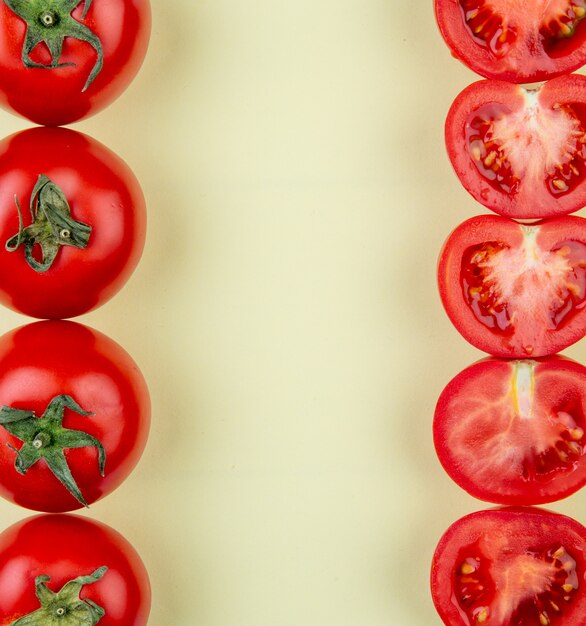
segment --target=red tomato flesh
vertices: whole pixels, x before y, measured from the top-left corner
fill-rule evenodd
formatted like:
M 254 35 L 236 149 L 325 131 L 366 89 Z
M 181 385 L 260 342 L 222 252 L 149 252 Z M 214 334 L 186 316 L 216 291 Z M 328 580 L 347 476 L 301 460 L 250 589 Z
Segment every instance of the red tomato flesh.
M 514 508 L 476 512 L 455 522 L 441 538 L 433 558 L 431 576 L 431 593 L 436 608 L 446 626 L 476 626 L 482 624 L 493 626 L 582 626 L 586 610 L 586 595 L 583 581 L 586 571 L 586 528 L 568 517 L 533 508 Z
M 450 234 L 441 252 L 438 267 L 439 292 L 446 311 L 453 324 L 466 340 L 479 349 L 496 356 L 515 358 L 539 357 L 558 353 L 586 335 L 586 219 L 574 216 L 555 218 L 528 225 L 498 216 L 480 215 L 464 222 Z
M 454 56 L 480 75 L 519 83 L 536 82 L 576 70 L 586 62 L 586 23 L 582 22 L 586 14 L 586 2 L 582 0 L 534 0 L 527 2 L 520 0 L 435 0 L 434 4 L 437 22 L 441 33 Z
M 450 108 L 445 124 L 445 137 L 448 154 L 457 175 L 464 186 L 475 199 L 488 208 L 502 215 L 515 218 L 532 219 L 568 214 L 578 210 L 586 205 L 586 76 L 570 75 L 554 79 L 538 87 L 530 89 L 502 81 L 479 81 L 469 86 L 460 93 Z
M 574 493 L 586 483 L 586 367 L 570 359 L 556 356 L 537 360 L 504 360 L 493 358 L 484 359 L 463 370 L 443 390 L 436 407 L 433 429 L 436 451 L 444 468 L 454 481 L 474 497 L 499 504 L 519 505 L 538 504 L 555 501 Z

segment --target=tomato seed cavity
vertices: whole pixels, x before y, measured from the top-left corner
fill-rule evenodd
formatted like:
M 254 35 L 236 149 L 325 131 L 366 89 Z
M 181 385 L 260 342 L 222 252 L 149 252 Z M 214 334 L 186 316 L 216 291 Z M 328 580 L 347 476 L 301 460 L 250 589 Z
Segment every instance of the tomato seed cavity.
M 523 460 L 522 465 L 522 478 L 528 481 L 546 482 L 557 478 L 561 472 L 569 472 L 573 470 L 586 450 L 584 446 L 584 430 L 577 422 L 584 423 L 584 418 L 580 400 L 575 400 L 562 409 L 554 410 L 552 414 L 546 419 L 540 432 L 548 443 L 547 447 L 537 439 Z
M 486 242 L 481 245 L 470 247 L 463 256 L 461 278 L 464 295 L 476 318 L 483 324 L 489 328 L 499 331 L 504 334 L 511 334 L 513 330 L 507 302 L 502 299 L 502 295 L 491 267 L 491 260 L 501 252 L 509 248 L 498 242 Z
M 544 49 L 551 54 L 560 42 L 573 36 L 579 23 L 586 15 L 586 0 L 576 0 L 569 2 L 565 2 L 565 8 L 558 8 L 554 2 L 552 8 L 544 18 L 544 22 L 539 31 Z
M 485 622 L 489 618 L 490 610 L 488 604 L 495 592 L 486 570 L 478 556 L 466 556 L 457 566 L 454 575 L 454 588 L 455 600 L 471 619 L 472 624 Z
M 511 11 L 506 4 L 488 0 L 459 0 L 462 18 L 471 37 L 477 44 L 485 48 L 497 58 L 505 56 L 518 39 L 518 28 L 508 15 Z M 535 21 L 541 18 L 541 24 L 536 26 L 535 38 L 539 37 L 542 46 L 546 53 L 553 55 L 560 44 L 573 37 L 579 24 L 586 15 L 586 0 L 558 0 L 554 2 L 535 1 L 523 11 L 532 13 L 531 17 Z
M 486 0 L 460 0 L 460 5 L 464 21 L 473 39 L 480 45 L 486 48 L 497 57 L 504 56 L 517 38 L 517 28 L 506 21 L 505 17 L 494 10 Z

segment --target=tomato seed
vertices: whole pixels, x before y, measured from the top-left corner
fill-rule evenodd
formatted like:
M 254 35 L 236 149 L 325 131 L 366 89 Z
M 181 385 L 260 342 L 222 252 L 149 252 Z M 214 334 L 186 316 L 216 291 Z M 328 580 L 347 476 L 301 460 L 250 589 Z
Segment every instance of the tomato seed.
M 551 599 L 550 601 L 550 606 L 557 612 L 561 612 L 561 610 L 559 606 L 554 602 Z
M 582 452 L 582 447 L 578 444 L 577 443 L 572 441 L 573 442 L 568 442 L 567 445 L 571 452 L 576 456 L 581 456 Z
M 556 559 L 560 559 L 564 556 L 566 555 L 566 551 L 564 547 L 562 546 L 556 550 L 552 555 L 552 558 Z

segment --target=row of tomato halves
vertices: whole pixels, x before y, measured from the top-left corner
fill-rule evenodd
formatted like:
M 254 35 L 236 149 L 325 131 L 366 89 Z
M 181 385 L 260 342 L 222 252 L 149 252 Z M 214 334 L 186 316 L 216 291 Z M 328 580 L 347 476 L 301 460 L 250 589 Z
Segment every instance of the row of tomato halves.
M 446 626 L 583 626 L 586 615 L 586 529 L 575 520 L 534 506 L 563 499 L 586 485 L 586 367 L 558 353 L 586 336 L 586 218 L 570 215 L 586 206 L 586 75 L 570 74 L 586 63 L 586 1 L 554 3 L 516 1 L 498 4 L 477 0 L 434 0 L 436 18 L 442 35 L 454 55 L 483 77 L 459 93 L 448 112 L 445 128 L 447 152 L 458 178 L 473 198 L 493 212 L 468 219 L 448 236 L 437 263 L 439 292 L 449 319 L 469 344 L 490 355 L 468 367 L 447 384 L 437 402 L 433 426 L 434 444 L 442 465 L 454 481 L 475 498 L 501 506 L 473 513 L 455 522 L 441 538 L 432 559 L 431 590 L 436 609 Z
M 152 596 L 147 571 L 138 553 L 122 535 L 104 523 L 68 513 L 92 503 L 116 489 L 135 467 L 144 449 L 150 425 L 150 396 L 143 376 L 131 356 L 110 337 L 70 319 L 104 304 L 126 283 L 141 258 L 146 234 L 146 207 L 141 187 L 127 164 L 104 145 L 84 134 L 62 127 L 96 113 L 114 101 L 132 81 L 146 56 L 151 27 L 149 0 L 0 0 L 0 106 L 39 125 L 0 140 L 0 303 L 16 311 L 39 319 L 0 336 L 0 495 L 19 505 L 43 513 L 20 521 L 0 533 L 0 624 L 8 626 L 93 626 L 146 626 Z

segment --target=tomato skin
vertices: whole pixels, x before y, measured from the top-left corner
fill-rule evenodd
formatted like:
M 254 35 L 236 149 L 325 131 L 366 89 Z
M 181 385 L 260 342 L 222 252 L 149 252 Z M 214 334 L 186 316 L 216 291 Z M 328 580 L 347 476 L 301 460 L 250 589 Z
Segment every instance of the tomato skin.
M 145 447 L 150 424 L 150 399 L 145 380 L 133 359 L 115 342 L 100 332 L 75 322 L 55 320 L 35 322 L 15 329 L 0 337 L 0 405 L 34 411 L 37 417 L 41 416 L 52 398 L 63 393 L 70 394 L 85 410 L 95 413 L 90 416 L 80 416 L 66 409 L 63 426 L 84 431 L 100 440 L 106 451 L 105 476 L 100 476 L 96 448 L 88 447 L 64 450 L 72 475 L 89 505 L 116 489 L 130 473 L 138 461 Z M 53 475 L 42 458 L 24 475 L 19 474 L 14 467 L 16 454 L 8 445 L 20 450 L 23 443 L 0 426 L 0 495 L 22 507 L 47 512 L 62 512 L 78 509 L 82 506 Z
M 575 216 L 558 217 L 527 225 L 496 215 L 480 215 L 462 222 L 448 237 L 440 253 L 438 264 L 438 286 L 441 299 L 447 314 L 455 327 L 470 344 L 491 355 L 508 358 L 534 358 L 551 355 L 561 351 L 586 335 L 586 310 L 583 303 L 586 294 L 582 284 L 585 277 L 582 263 L 586 254 L 586 219 Z M 498 263 L 492 274 L 479 279 L 486 295 L 490 295 L 495 306 L 500 303 L 510 307 L 506 329 L 492 328 L 480 321 L 473 308 L 466 300 L 463 283 L 464 269 L 471 270 L 470 258 L 476 247 L 488 247 L 486 257 L 493 262 L 504 249 L 509 253 L 509 260 Z M 571 299 L 570 288 L 576 296 L 567 316 L 560 321 L 554 318 L 560 312 L 555 309 L 561 296 Z M 568 260 L 555 249 L 575 246 Z M 506 278 L 508 293 L 503 296 L 501 287 Z M 556 265 L 567 264 L 567 272 L 563 273 Z
M 447 384 L 439 397 L 434 415 L 433 432 L 435 448 L 442 466 L 453 480 L 473 497 L 498 504 L 515 505 L 543 504 L 564 498 L 574 493 L 586 484 L 586 458 L 583 447 L 586 427 L 586 367 L 570 359 L 558 355 L 534 360 L 506 360 L 489 357 L 476 362 L 462 371 Z
M 586 205 L 586 169 L 583 136 L 586 129 L 586 75 L 567 75 L 550 80 L 538 88 L 529 89 L 504 81 L 482 80 L 469 85 L 457 96 L 448 113 L 445 126 L 445 139 L 447 151 L 454 170 L 463 186 L 477 201 L 498 214 L 518 219 L 537 219 L 568 214 L 577 211 Z M 497 152 L 503 147 L 502 157 L 506 159 L 510 156 L 510 145 L 523 146 L 507 176 L 515 176 L 514 189 L 509 179 L 502 184 L 495 183 L 493 170 L 486 168 L 488 177 L 479 158 L 474 156 L 470 137 L 474 134 L 473 126 L 484 118 L 491 136 L 496 125 L 488 121 L 496 116 L 501 137 L 492 137 Z M 493 148 L 483 149 L 483 156 Z M 561 191 L 555 184 L 563 187 Z
M 146 236 L 146 210 L 144 197 L 137 179 L 127 165 L 109 149 L 89 136 L 64 128 L 33 128 L 13 134 L 0 142 L 0 303 L 16 311 L 38 318 L 68 318 L 90 311 L 110 299 L 127 281 L 140 260 Z M 22 247 L 14 251 L 5 250 L 5 243 L 20 230 L 15 195 L 21 205 L 25 226 L 30 223 L 29 199 L 40 174 L 46 175 L 62 189 L 69 203 L 72 217 L 90 225 L 92 229 L 87 247 L 83 249 L 62 245 L 52 266 L 46 272 L 37 272 L 27 265 Z
M 96 62 L 96 52 L 89 44 L 72 37 L 65 38 L 60 62 L 72 64 L 53 69 L 24 67 L 22 53 L 27 24 L 4 3 L 0 3 L 0 106 L 39 124 L 50 126 L 69 124 L 92 115 L 105 108 L 125 90 L 140 69 L 147 50 L 151 27 L 150 5 L 148 0 L 94 0 L 85 18 L 81 17 L 83 6 L 81 2 L 71 15 L 90 29 L 101 41 L 103 52 L 103 67 L 87 90 L 81 91 Z M 52 60 L 41 44 L 31 54 L 31 58 L 46 64 Z
M 9 626 L 14 620 L 39 609 L 39 602 L 35 595 L 34 579 L 38 575 L 50 575 L 49 588 L 56 592 L 67 582 L 80 575 L 85 575 L 104 565 L 109 567 L 102 579 L 82 589 L 81 597 L 90 599 L 105 609 L 106 613 L 100 621 L 100 626 L 146 626 L 150 610 L 151 592 L 148 573 L 138 553 L 121 534 L 105 524 L 75 515 L 44 514 L 30 517 L 16 523 L 0 533 L 0 626 Z
M 577 70 L 586 63 L 586 25 L 579 21 L 571 37 L 558 37 L 550 50 L 545 44 L 543 36 L 534 25 L 539 20 L 539 12 L 544 11 L 545 2 L 536 2 L 529 4 L 521 1 L 509 2 L 504 15 L 516 27 L 517 37 L 497 53 L 474 38 L 471 31 L 465 22 L 463 4 L 462 0 L 434 0 L 435 17 L 441 34 L 454 56 L 479 75 L 515 83 L 529 83 L 538 82 Z M 514 32 L 510 27 L 507 32 Z
M 552 623 L 561 623 L 565 626 L 581 626 L 586 609 L 586 595 L 582 584 L 586 570 L 586 529 L 570 517 L 531 507 L 508 507 L 475 512 L 460 519 L 450 526 L 439 541 L 432 560 L 431 575 L 431 592 L 435 607 L 446 626 L 470 626 L 473 622 L 467 612 L 471 605 L 461 601 L 456 583 L 459 566 L 467 555 L 477 555 L 484 568 L 484 598 L 478 593 L 479 603 L 485 605 L 495 624 L 511 626 L 540 626 L 539 609 L 533 602 L 536 590 L 528 589 L 523 593 L 523 577 L 512 574 L 523 572 L 523 561 L 545 561 L 541 555 L 550 549 L 554 550 L 562 546 L 574 562 L 572 575 L 577 579 L 567 601 L 554 597 L 562 611 Z M 539 595 L 552 597 L 542 580 L 539 587 Z M 559 571 L 558 577 L 564 575 L 562 563 L 549 563 Z M 548 606 L 547 614 L 552 615 L 552 609 Z M 556 577 L 551 576 L 552 584 Z

